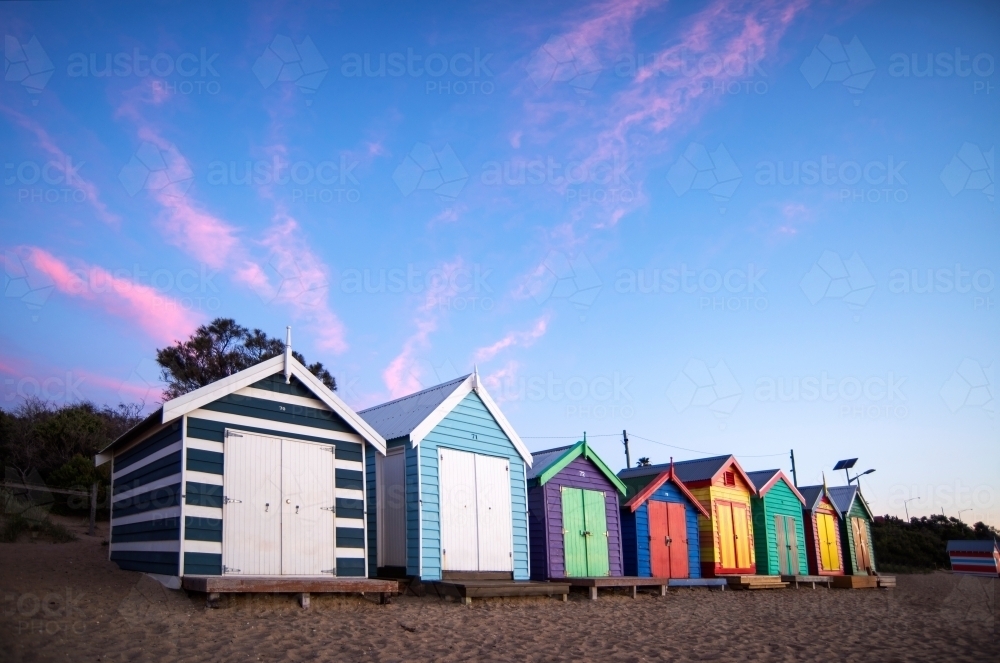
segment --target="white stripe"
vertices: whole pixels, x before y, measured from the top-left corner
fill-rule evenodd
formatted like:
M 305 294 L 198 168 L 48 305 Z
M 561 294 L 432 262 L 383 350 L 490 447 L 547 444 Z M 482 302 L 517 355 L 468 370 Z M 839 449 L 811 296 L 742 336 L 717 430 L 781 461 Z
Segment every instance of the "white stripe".
M 342 558 L 363 559 L 365 556 L 365 552 L 363 548 L 336 548 L 336 558 Z
M 124 525 L 166 518 L 180 517 L 181 513 L 181 507 L 176 506 L 166 508 L 148 511 L 141 513 L 113 518 L 111 522 L 112 527 L 120 525 Z
M 228 424 L 233 428 L 247 427 L 252 428 L 264 429 L 278 433 L 282 432 L 293 433 L 320 438 L 359 443 L 363 443 L 363 438 L 357 434 L 331 431 L 324 429 L 292 424 L 264 419 L 198 409 L 188 415 L 192 417 Z M 251 433 L 259 435 L 268 435 L 265 433 Z
M 180 548 L 180 541 L 176 540 L 172 541 L 159 541 L 110 543 L 111 552 L 178 552 Z
M 359 500 L 364 500 L 364 494 L 362 490 L 336 488 L 336 497 L 341 498 Z
M 112 479 L 114 480 L 130 473 L 158 460 L 178 451 L 182 448 L 182 442 L 178 441 L 132 464 L 120 469 L 113 474 Z
M 185 552 L 207 553 L 222 554 L 222 542 L 201 541 L 188 539 L 185 542 Z
M 177 473 L 168 477 L 156 480 L 146 484 L 142 485 L 130 490 L 113 495 L 112 500 L 113 504 L 125 499 L 154 490 L 175 484 L 179 484 L 181 480 L 181 474 Z
M 234 394 L 276 402 L 279 402 L 308 407 L 325 411 L 332 412 L 333 411 L 321 401 L 317 399 L 281 393 L 250 387 L 246 387 L 234 392 Z
M 339 459 L 335 459 L 335 468 L 340 469 L 345 469 L 364 472 L 364 467 L 361 461 L 355 461 Z
M 189 517 L 222 519 L 223 508 L 210 507 L 198 505 L 185 504 L 184 509 L 184 515 Z
M 188 470 L 185 476 L 186 482 L 192 482 L 223 486 L 223 475 Z
M 198 449 L 208 451 L 223 453 L 224 451 L 224 443 L 196 438 L 188 437 L 185 441 L 188 448 Z

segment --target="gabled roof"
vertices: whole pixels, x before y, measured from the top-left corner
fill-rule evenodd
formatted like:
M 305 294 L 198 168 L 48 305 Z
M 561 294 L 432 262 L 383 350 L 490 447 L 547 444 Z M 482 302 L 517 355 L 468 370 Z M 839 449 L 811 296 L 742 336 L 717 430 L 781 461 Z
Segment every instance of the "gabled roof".
M 110 459 L 105 453 L 119 444 L 132 440 L 139 434 L 157 426 L 166 424 L 205 405 L 253 384 L 271 375 L 285 371 L 289 377 L 294 376 L 301 382 L 321 401 L 348 424 L 366 441 L 374 446 L 383 455 L 386 449 L 384 438 L 331 390 L 288 352 L 272 358 L 166 402 L 142 422 L 125 433 L 99 452 L 96 462 L 100 464 Z
M 633 512 L 649 499 L 655 492 L 660 487 L 668 480 L 673 482 L 684 496 L 686 497 L 705 518 L 711 518 L 710 514 L 700 502 L 694 497 L 683 483 L 676 475 L 673 463 L 669 469 L 660 473 L 653 481 L 648 484 L 638 493 L 631 498 L 624 506 L 629 508 Z
M 532 466 L 532 456 L 517 433 L 489 394 L 479 377 L 478 372 L 473 373 L 359 412 L 359 416 L 387 439 L 408 437 L 414 448 L 470 393 L 475 392 L 528 466 Z
M 858 486 L 854 485 L 848 485 L 846 486 L 838 486 L 829 488 L 831 500 L 836 508 L 846 516 L 849 512 L 855 499 L 859 499 L 860 503 L 870 519 L 874 521 L 874 517 L 866 502 L 860 494 Z
M 708 458 L 683 461 L 674 463 L 675 472 L 677 477 L 686 484 L 698 481 L 706 481 L 714 479 L 727 467 L 732 464 L 737 472 L 752 491 L 755 491 L 754 485 L 733 455 L 723 455 Z M 641 476 L 656 475 L 670 468 L 668 463 L 654 465 L 642 466 L 622 470 L 618 475 L 623 479 Z
M 779 480 L 783 480 L 787 486 L 799 500 L 801 503 L 805 504 L 805 498 L 783 472 L 779 469 L 772 469 L 747 473 L 757 492 L 757 495 L 762 498 Z
M 822 484 L 818 485 L 799 487 L 798 489 L 804 500 L 804 510 L 814 511 L 819 504 L 824 495 L 828 498 L 838 518 L 843 518 L 826 486 Z
M 591 461 L 612 484 L 624 495 L 627 491 L 626 487 L 622 482 L 584 440 L 570 446 L 547 450 L 533 454 L 534 463 L 527 473 L 527 480 L 534 485 L 543 485 L 554 477 L 571 462 L 581 456 Z

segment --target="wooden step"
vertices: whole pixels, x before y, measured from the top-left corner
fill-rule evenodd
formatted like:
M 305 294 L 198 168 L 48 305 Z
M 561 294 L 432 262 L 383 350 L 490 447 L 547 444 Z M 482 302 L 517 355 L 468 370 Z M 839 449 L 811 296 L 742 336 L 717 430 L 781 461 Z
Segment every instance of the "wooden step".
M 483 572 L 461 571 L 444 571 L 442 574 L 442 580 L 447 581 L 468 581 L 491 580 L 500 580 L 513 581 L 513 572 Z
M 739 576 L 724 576 L 731 587 L 742 589 L 779 589 L 787 587 L 789 583 L 783 581 L 780 576 L 741 575 Z
M 840 589 L 873 589 L 878 587 L 878 577 L 865 575 L 864 576 L 852 575 L 846 575 L 844 576 L 833 576 L 833 580 L 832 587 Z
M 896 588 L 896 576 L 877 575 L 878 587 L 883 588 Z

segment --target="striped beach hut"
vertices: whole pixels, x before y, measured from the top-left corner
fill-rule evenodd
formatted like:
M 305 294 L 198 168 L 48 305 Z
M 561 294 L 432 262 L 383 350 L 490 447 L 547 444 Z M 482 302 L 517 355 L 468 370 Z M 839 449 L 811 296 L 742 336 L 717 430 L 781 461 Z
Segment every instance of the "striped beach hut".
M 750 498 L 756 492 L 752 483 L 734 456 L 726 455 L 674 463 L 674 473 L 711 516 L 699 518 L 699 540 L 702 577 L 715 577 L 723 575 L 749 575 L 755 573 L 755 555 L 752 530 Z M 631 468 L 621 471 L 619 476 L 627 486 L 644 487 L 652 478 L 669 469 L 669 463 Z
M 291 356 L 290 335 L 286 353 L 169 401 L 98 454 L 95 464 L 112 463 L 111 510 L 109 556 L 122 569 L 146 572 L 170 588 L 180 588 L 183 576 L 366 576 L 363 468 L 366 460 L 385 453 L 385 440 L 334 393 Z
M 528 521 L 526 471 L 533 462 L 530 454 L 475 372 L 413 394 L 358 412 L 361 417 L 388 442 L 386 456 L 366 456 L 369 571 L 385 576 L 411 576 L 427 581 L 482 577 L 529 580 Z
M 996 578 L 1000 576 L 1000 549 L 996 540 L 949 540 L 946 545 L 953 573 Z
M 783 472 L 779 468 L 747 473 L 756 488 L 756 495 L 751 497 L 751 506 L 756 554 L 757 573 L 761 575 L 806 575 L 808 571 L 803 513 L 805 499 Z
M 585 439 L 577 444 L 532 453 L 533 465 L 527 472 L 530 540 L 531 544 L 531 577 L 534 581 L 578 577 L 623 576 L 619 499 L 625 495 L 625 486 L 589 445 Z
M 698 522 L 700 516 L 709 520 L 710 514 L 678 478 L 672 463 L 667 470 L 661 472 L 642 488 L 635 488 L 639 482 L 633 479 L 632 495 L 622 508 L 622 543 L 626 575 L 632 576 L 681 579 L 701 577 L 701 565 Z
M 871 524 L 874 518 L 857 485 L 829 487 L 829 492 L 834 504 L 842 516 L 840 520 L 840 531 L 843 549 L 843 562 L 846 573 L 850 575 L 875 575 L 876 571 Z
M 845 574 L 842 562 L 842 547 L 839 524 L 842 515 L 835 505 L 826 484 L 797 488 L 804 499 L 803 514 L 805 529 L 806 554 L 810 575 L 820 575 L 841 576 Z

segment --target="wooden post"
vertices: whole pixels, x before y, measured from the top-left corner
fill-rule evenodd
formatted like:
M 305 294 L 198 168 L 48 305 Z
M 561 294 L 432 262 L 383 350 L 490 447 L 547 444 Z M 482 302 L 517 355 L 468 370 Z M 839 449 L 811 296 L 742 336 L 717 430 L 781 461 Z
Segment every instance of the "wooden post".
M 568 600 L 568 594 L 562 594 L 561 597 L 563 602 L 567 602 Z
M 304 609 L 310 609 L 310 595 L 308 592 L 304 592 L 299 594 L 299 598 L 300 606 Z
M 592 586 L 590 587 L 589 588 L 589 596 L 590 600 L 596 600 L 597 598 L 597 593 L 598 591 L 596 586 Z
M 462 598 L 461 596 L 461 603 L 464 605 L 471 605 L 472 603 L 472 598 L 467 596 L 463 596 Z
M 206 598 L 206 608 L 218 608 L 218 602 L 220 598 L 220 594 L 216 592 L 208 592 Z
M 660 588 L 660 596 L 666 596 L 667 594 L 667 585 L 661 585 Z
M 94 482 L 91 487 L 90 502 L 90 511 L 88 535 L 93 537 L 95 533 L 95 527 L 97 503 L 98 482 Z
M 630 594 L 632 599 L 636 599 L 637 597 L 637 586 L 635 585 L 631 585 L 630 588 Z

